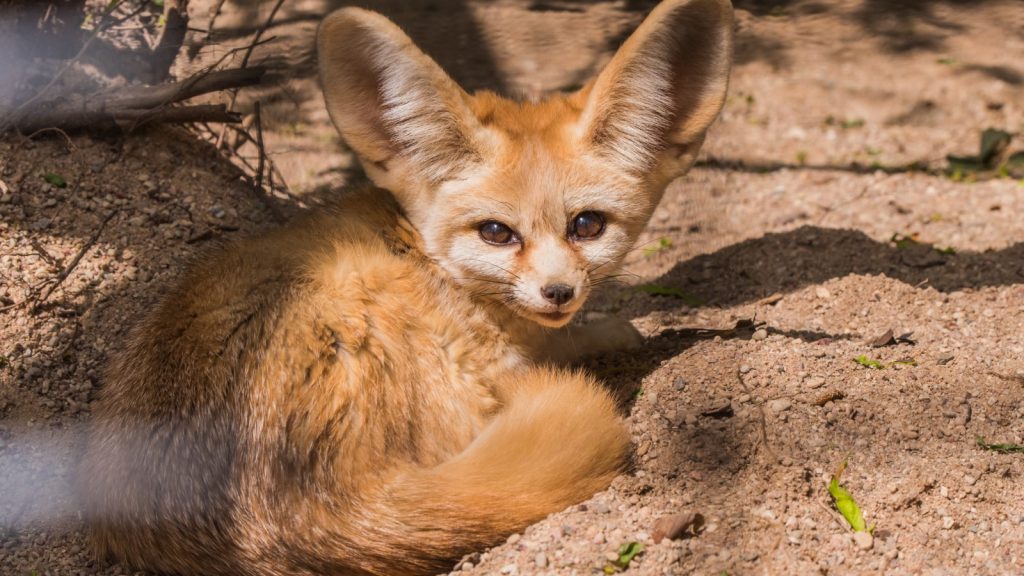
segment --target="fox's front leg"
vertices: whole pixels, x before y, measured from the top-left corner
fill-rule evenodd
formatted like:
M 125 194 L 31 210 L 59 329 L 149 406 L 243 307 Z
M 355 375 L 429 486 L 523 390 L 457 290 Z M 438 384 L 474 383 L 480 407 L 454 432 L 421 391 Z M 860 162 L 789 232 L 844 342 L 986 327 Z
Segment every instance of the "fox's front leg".
M 617 316 L 601 314 L 592 314 L 586 323 L 568 325 L 561 328 L 548 330 L 532 347 L 534 359 L 562 364 L 571 363 L 583 357 L 632 349 L 638 348 L 643 344 L 644 338 L 638 330 L 628 321 Z

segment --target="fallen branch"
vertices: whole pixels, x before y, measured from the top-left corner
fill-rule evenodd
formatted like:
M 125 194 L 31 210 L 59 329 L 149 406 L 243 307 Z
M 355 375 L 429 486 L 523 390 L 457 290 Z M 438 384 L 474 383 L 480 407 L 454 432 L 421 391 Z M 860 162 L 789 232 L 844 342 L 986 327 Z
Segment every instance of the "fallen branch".
M 66 130 L 79 130 L 89 128 L 111 128 L 119 122 L 131 123 L 132 127 L 151 122 L 176 123 L 205 121 L 210 122 L 237 123 L 241 121 L 241 115 L 227 110 L 224 105 L 171 106 L 187 99 L 212 92 L 259 84 L 266 69 L 254 67 L 250 68 L 203 72 L 178 82 L 157 85 L 115 89 L 88 95 L 72 94 L 39 102 L 23 110 L 16 110 L 10 113 L 15 118 L 7 118 L 8 114 L 0 112 L 0 126 L 7 125 L 24 132 L 56 127 Z
M 109 213 L 100 223 L 94 233 L 80 249 L 75 255 L 67 266 L 63 268 L 36 300 L 36 306 L 42 305 L 50 296 L 68 277 L 76 268 L 86 254 L 96 243 L 102 234 L 106 226 L 113 217 L 118 213 L 116 209 Z

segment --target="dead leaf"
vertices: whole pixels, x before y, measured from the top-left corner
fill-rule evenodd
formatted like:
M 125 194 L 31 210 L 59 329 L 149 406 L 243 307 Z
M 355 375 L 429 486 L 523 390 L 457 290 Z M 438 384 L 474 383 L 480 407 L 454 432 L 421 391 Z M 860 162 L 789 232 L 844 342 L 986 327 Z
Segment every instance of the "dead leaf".
M 700 532 L 703 527 L 705 520 L 702 514 L 693 512 L 688 512 L 668 516 L 664 516 L 655 521 L 653 527 L 652 536 L 655 543 L 659 543 L 666 538 L 673 540 L 695 536 Z
M 895 344 L 896 342 L 893 331 L 890 329 L 876 337 L 871 339 L 867 342 L 870 347 L 877 348 Z

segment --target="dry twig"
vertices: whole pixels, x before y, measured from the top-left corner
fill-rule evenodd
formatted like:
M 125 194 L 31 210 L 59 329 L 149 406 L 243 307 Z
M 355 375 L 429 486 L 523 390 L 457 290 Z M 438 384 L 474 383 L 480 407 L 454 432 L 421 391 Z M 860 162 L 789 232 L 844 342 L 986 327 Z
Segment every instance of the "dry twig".
M 51 282 L 49 285 L 36 300 L 36 306 L 38 306 L 46 301 L 56 288 L 60 286 L 76 268 L 89 250 L 93 247 L 100 237 L 109 221 L 117 214 L 117 210 L 113 210 L 102 220 L 94 233 L 70 261 Z
M 254 85 L 260 82 L 265 71 L 262 67 L 214 71 L 205 71 L 181 81 L 151 87 L 145 86 L 111 90 L 92 95 L 70 95 L 64 98 L 42 102 L 20 112 L 11 125 L 22 131 L 37 131 L 59 127 L 68 130 L 113 126 L 118 122 L 130 122 L 134 126 L 150 122 L 238 122 L 242 119 L 239 114 L 228 111 L 224 105 L 170 106 L 196 96 L 229 88 Z
M 284 0 L 277 0 L 268 17 L 254 34 L 253 40 L 246 49 L 239 68 L 245 69 L 256 47 L 261 43 L 261 39 L 263 35 L 272 23 L 277 13 L 283 4 Z M 215 146 L 218 150 L 221 148 L 226 131 L 226 126 L 220 130 Z M 228 109 L 233 110 L 237 100 L 238 90 L 233 90 Z M 219 13 L 220 8 L 219 4 L 217 8 Z

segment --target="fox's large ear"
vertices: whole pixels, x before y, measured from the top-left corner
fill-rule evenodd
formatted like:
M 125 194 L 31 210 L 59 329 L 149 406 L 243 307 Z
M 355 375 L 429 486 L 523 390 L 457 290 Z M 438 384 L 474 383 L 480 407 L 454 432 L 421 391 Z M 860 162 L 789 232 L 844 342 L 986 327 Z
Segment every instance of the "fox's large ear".
M 687 170 L 694 160 L 708 128 L 720 111 L 726 95 L 732 52 L 733 18 L 730 0 L 666 0 L 656 7 L 591 84 L 583 89 L 586 101 L 581 121 L 584 139 L 600 155 L 609 159 L 628 171 L 642 177 L 674 178 Z
M 358 154 L 371 178 L 383 187 L 406 176 L 436 182 L 449 178 L 456 168 L 463 167 L 480 158 L 472 137 L 479 127 L 467 104 L 468 96 L 432 59 L 427 56 L 394 24 L 379 14 L 356 8 L 344 8 L 330 14 L 321 24 L 318 34 L 318 50 L 320 75 L 329 114 L 345 141 Z

